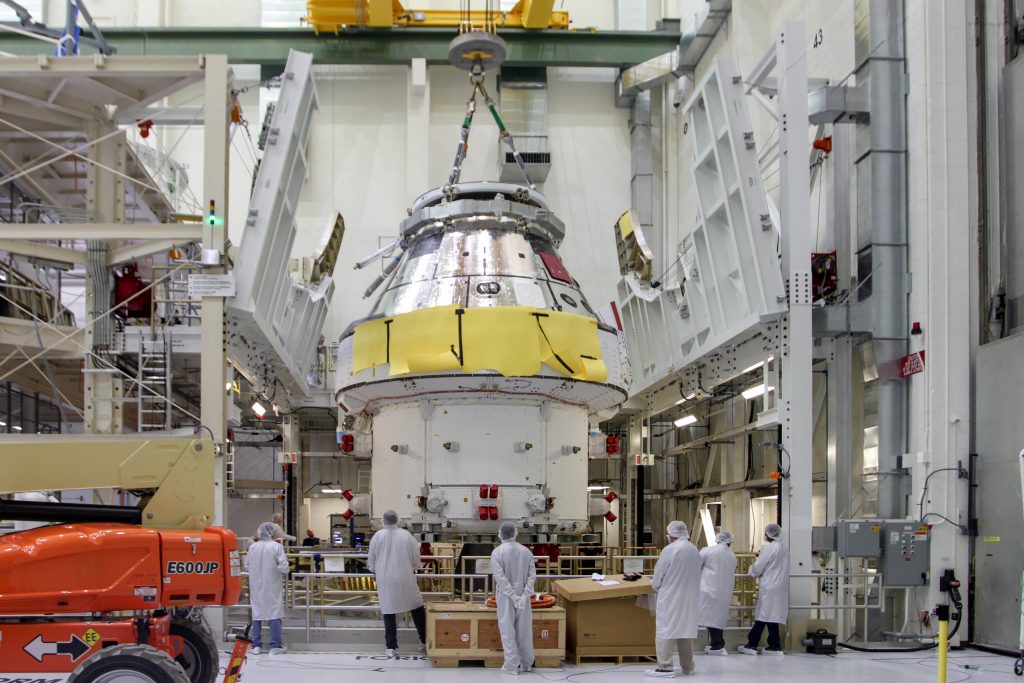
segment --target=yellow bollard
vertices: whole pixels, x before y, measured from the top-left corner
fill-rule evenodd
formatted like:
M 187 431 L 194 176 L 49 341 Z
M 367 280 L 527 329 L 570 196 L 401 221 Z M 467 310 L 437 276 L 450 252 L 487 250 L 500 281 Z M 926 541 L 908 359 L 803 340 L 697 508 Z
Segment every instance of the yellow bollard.
M 946 683 L 947 677 L 948 642 L 949 622 L 949 607 L 944 605 L 938 605 L 936 611 L 939 621 L 938 648 L 938 683 Z

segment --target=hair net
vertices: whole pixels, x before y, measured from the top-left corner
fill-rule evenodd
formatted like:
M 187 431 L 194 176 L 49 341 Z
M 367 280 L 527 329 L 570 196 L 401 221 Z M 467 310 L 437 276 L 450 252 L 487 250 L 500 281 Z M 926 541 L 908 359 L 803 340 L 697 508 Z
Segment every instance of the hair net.
M 716 537 L 716 543 L 724 543 L 730 546 L 733 542 L 733 536 L 730 532 L 726 531 L 721 531 Z
M 273 522 L 279 524 L 283 523 L 283 515 L 280 513 L 275 513 L 272 518 Z
M 781 538 L 782 528 L 777 524 L 772 523 L 765 526 L 764 534 L 767 538 L 775 540 Z
M 514 540 L 517 536 L 517 530 L 515 524 L 512 522 L 503 522 L 499 528 L 499 538 L 503 541 L 509 541 Z
M 668 535 L 677 539 L 689 539 L 689 534 L 687 525 L 681 521 L 673 521 L 668 524 L 667 531 Z
M 275 524 L 272 522 L 264 522 L 258 529 L 257 535 L 260 540 L 272 540 L 275 529 Z
M 383 513 L 382 518 L 383 525 L 386 527 L 393 527 L 397 525 L 398 521 L 398 517 L 397 513 L 393 510 L 388 510 Z

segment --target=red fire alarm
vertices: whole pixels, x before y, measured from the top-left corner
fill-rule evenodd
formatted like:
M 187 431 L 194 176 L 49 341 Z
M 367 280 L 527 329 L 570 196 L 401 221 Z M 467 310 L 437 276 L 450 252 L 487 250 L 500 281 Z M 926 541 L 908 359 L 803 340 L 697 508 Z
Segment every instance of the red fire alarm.
M 923 334 L 923 330 L 920 322 L 912 322 L 911 335 L 919 335 Z
M 813 141 L 812 145 L 813 149 L 819 150 L 823 151 L 827 156 L 832 150 L 832 136 L 828 136 Z

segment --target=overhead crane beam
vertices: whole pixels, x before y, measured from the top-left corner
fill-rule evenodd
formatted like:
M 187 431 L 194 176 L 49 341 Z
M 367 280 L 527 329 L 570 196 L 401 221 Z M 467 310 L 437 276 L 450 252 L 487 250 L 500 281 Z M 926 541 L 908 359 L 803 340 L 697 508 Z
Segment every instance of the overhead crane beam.
M 202 54 L 227 54 L 230 62 L 237 64 L 259 64 L 266 67 L 265 73 L 279 73 L 287 59 L 289 49 L 312 52 L 316 64 L 407 64 L 414 58 L 423 57 L 431 64 L 448 64 L 448 44 L 456 34 L 455 30 L 437 28 L 369 29 L 346 31 L 338 35 L 317 35 L 307 29 L 254 28 L 229 28 L 107 29 L 105 35 L 121 56 L 176 56 Z M 628 67 L 673 50 L 680 42 L 679 30 L 641 31 L 567 31 L 506 29 L 498 31 L 509 47 L 505 66 Z M 49 45 L 12 33 L 0 32 L 0 51 L 20 55 L 49 54 Z
M 467 22 L 474 27 L 482 27 L 493 22 L 499 29 L 512 28 L 537 30 L 542 29 L 569 29 L 570 19 L 568 12 L 553 12 L 554 0 L 522 0 L 508 12 L 497 12 L 471 11 L 467 14 L 458 10 L 424 9 L 407 8 L 397 0 L 311 0 L 307 3 L 308 13 L 306 20 L 316 33 L 336 33 L 343 28 L 440 27 L 457 28 Z

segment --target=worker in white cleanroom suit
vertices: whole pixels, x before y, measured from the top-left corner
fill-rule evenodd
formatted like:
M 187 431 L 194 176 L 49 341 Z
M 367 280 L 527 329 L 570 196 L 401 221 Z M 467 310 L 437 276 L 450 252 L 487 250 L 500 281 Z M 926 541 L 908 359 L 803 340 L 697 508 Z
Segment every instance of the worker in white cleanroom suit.
M 398 518 L 396 511 L 388 510 L 382 514 L 383 528 L 373 534 L 369 545 L 368 569 L 375 574 L 380 608 L 385 627 L 385 641 L 388 658 L 394 658 L 397 650 L 397 614 L 410 612 L 420 640 L 419 652 L 425 652 L 425 634 L 426 616 L 423 599 L 416 582 L 415 573 L 421 567 L 420 546 L 410 532 L 397 526 Z
M 764 650 L 764 654 L 784 655 L 780 639 L 779 626 L 787 622 L 789 603 L 789 550 L 780 539 L 782 530 L 778 524 L 767 524 L 764 531 L 766 543 L 761 549 L 758 558 L 750 570 L 749 575 L 754 578 L 760 577 L 754 625 L 749 632 L 746 645 L 738 648 L 739 652 L 750 655 L 758 654 L 758 646 L 766 626 L 768 631 L 768 647 Z
M 262 650 L 262 624 L 268 622 L 270 633 L 270 654 L 275 655 L 286 652 L 282 639 L 283 599 L 283 577 L 289 572 L 289 565 L 282 546 L 273 540 L 274 528 L 273 522 L 267 522 L 258 527 L 258 541 L 250 546 L 246 558 L 246 569 L 248 573 L 250 600 L 252 612 L 252 628 L 251 637 L 253 641 L 252 654 L 260 654 Z
M 504 653 L 503 674 L 517 675 L 521 672 L 531 671 L 534 664 L 534 657 L 531 600 L 536 579 L 536 570 L 534 557 L 531 551 L 516 541 L 517 531 L 513 522 L 503 522 L 498 530 L 501 543 L 491 554 L 491 566 L 494 579 L 498 622 Z
M 674 677 L 673 652 L 678 651 L 683 675 L 694 675 L 693 643 L 697 636 L 700 598 L 700 585 L 702 562 L 699 551 L 689 540 L 688 528 L 683 521 L 671 521 L 667 528 L 668 543 L 662 551 L 655 567 L 652 585 L 657 594 L 656 603 L 656 636 L 657 668 L 646 672 L 648 676 L 665 677 Z
M 729 617 L 729 611 L 732 601 L 737 563 L 736 557 L 731 548 L 733 537 L 731 533 L 723 530 L 716 538 L 716 543 L 700 550 L 703 565 L 700 583 L 700 625 L 708 629 L 710 643 L 705 649 L 706 654 L 723 656 L 728 654 L 725 646 L 724 633 Z

